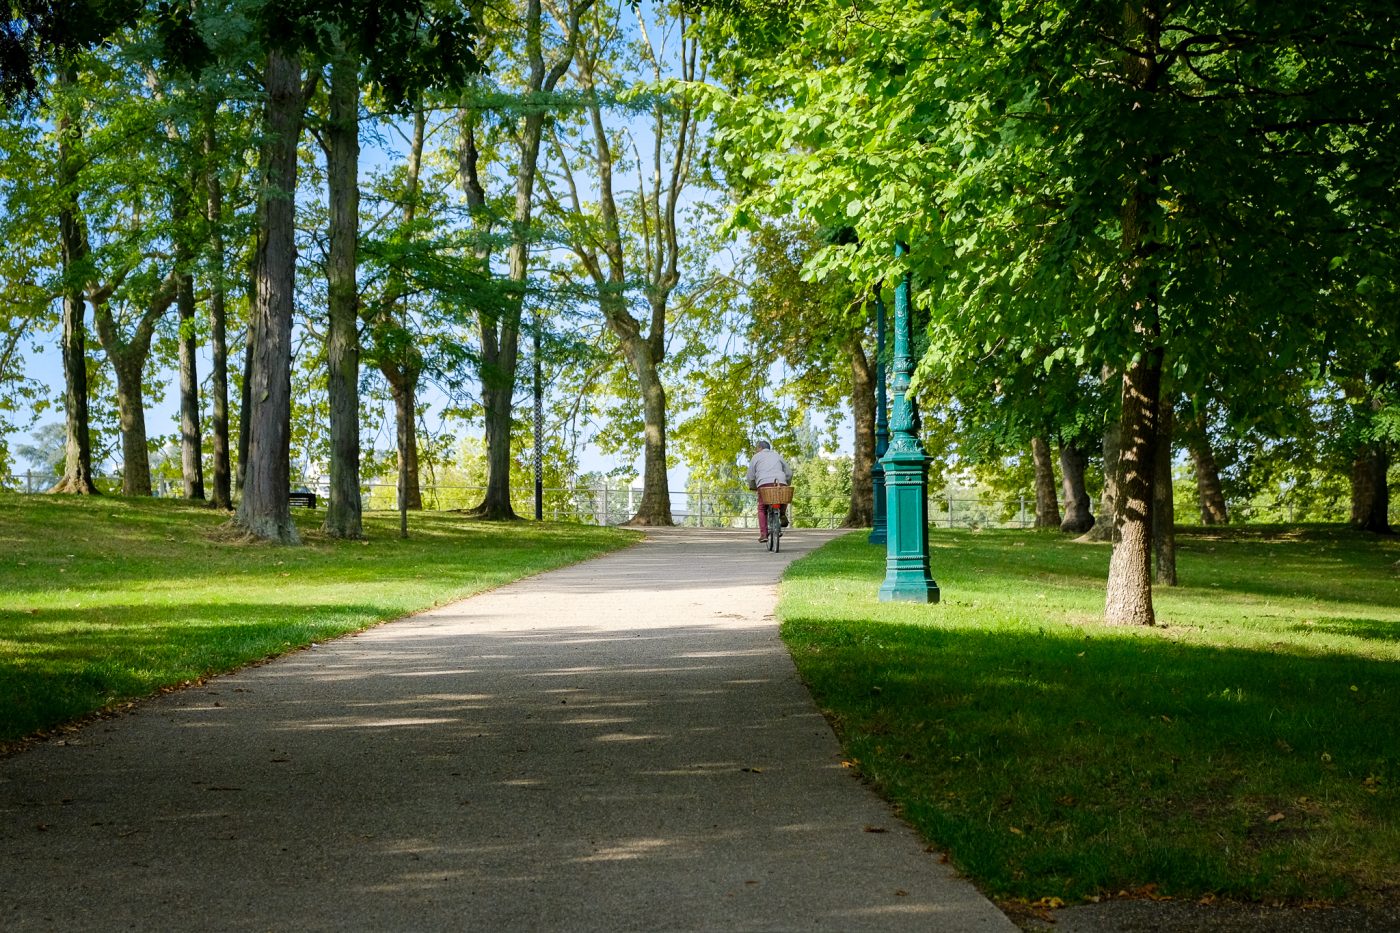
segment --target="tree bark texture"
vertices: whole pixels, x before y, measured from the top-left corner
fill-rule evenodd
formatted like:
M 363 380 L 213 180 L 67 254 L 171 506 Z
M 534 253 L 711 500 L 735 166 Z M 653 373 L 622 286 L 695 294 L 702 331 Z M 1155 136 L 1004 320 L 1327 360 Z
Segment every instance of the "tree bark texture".
M 1056 494 L 1053 458 L 1050 446 L 1042 436 L 1034 436 L 1031 441 L 1032 458 L 1034 469 L 1034 489 L 1036 502 L 1034 527 L 1038 529 L 1058 528 L 1062 521 Z
M 290 392 L 291 327 L 295 280 L 294 199 L 302 109 L 301 72 L 296 58 L 276 49 L 268 53 L 265 77 L 266 103 L 260 224 L 256 264 L 256 291 L 251 323 L 253 349 L 250 394 L 251 411 L 242 428 L 249 434 L 244 490 L 234 522 L 254 536 L 287 544 L 301 543 L 290 513 Z
M 358 62 L 343 53 L 332 62 L 330 84 L 330 122 L 326 132 L 330 217 L 328 270 L 328 308 L 329 324 L 327 342 L 330 435 L 329 494 L 323 530 L 333 537 L 357 539 L 363 536 L 359 472 L 360 455 L 359 426 L 359 362 L 357 252 L 359 197 L 358 178 L 359 156 L 359 89 Z
M 1358 529 L 1381 534 L 1393 534 L 1393 529 L 1389 521 L 1389 510 L 1390 498 L 1388 484 L 1388 475 L 1391 459 L 1389 451 L 1382 444 L 1374 443 L 1363 448 L 1354 459 L 1351 480 L 1351 524 Z
M 204 127 L 204 158 L 206 211 L 211 259 L 209 314 L 211 333 L 211 364 L 210 383 L 211 405 L 213 505 L 227 511 L 232 505 L 228 396 L 228 367 L 226 289 L 224 270 L 226 255 L 223 228 L 223 191 L 218 169 L 216 129 L 215 125 L 217 105 L 211 102 L 206 109 Z
M 873 522 L 873 492 L 871 472 L 875 455 L 875 428 L 876 410 L 874 361 L 867 355 L 858 335 L 853 335 L 847 347 L 851 367 L 854 438 L 851 497 L 848 510 L 841 527 L 850 528 L 872 527 Z
M 1174 402 L 1164 394 L 1159 403 L 1157 423 L 1157 443 L 1154 473 L 1153 500 L 1153 545 L 1155 561 L 1155 584 L 1168 586 L 1177 586 L 1174 516 L 1174 493 L 1172 471 L 1173 436 L 1174 428 Z
M 1209 526 L 1228 524 L 1229 519 L 1228 510 L 1224 496 L 1217 463 L 1210 445 L 1206 416 L 1203 412 L 1188 423 L 1184 435 L 1192 460 L 1200 505 L 1201 524 Z
M 1085 477 L 1087 466 L 1087 455 L 1074 443 L 1060 445 L 1061 482 L 1064 501 L 1064 514 L 1060 526 L 1062 532 L 1081 535 L 1095 526 L 1095 519 L 1091 510 L 1091 500 L 1086 490 Z
M 1117 530 L 1107 586 L 1105 620 L 1110 624 L 1153 625 L 1155 621 L 1151 595 L 1152 517 L 1157 437 L 1157 415 L 1162 353 L 1158 349 L 1145 352 L 1125 370 L 1122 389 L 1123 401 L 1117 476 L 1119 507 L 1116 517 Z
M 423 508 L 420 485 L 418 481 L 420 468 L 416 436 L 416 389 L 419 375 L 416 370 L 404 374 L 400 369 L 395 369 L 392 376 L 388 373 L 396 415 L 396 443 L 399 465 L 399 488 L 400 508 L 416 511 Z
M 185 253 L 177 277 L 177 295 L 176 300 L 179 322 L 179 366 L 181 457 L 184 498 L 192 500 L 205 500 L 203 468 L 202 433 L 196 355 L 196 303 L 193 273 L 189 267 L 193 263 L 187 247 L 179 247 L 176 253 Z
M 144 413 L 144 394 L 142 382 L 144 355 L 135 358 L 113 359 L 116 378 L 116 396 L 123 454 L 122 483 L 122 494 L 128 496 L 151 496 L 153 492 L 149 460 L 148 437 Z
M 1105 428 L 1102 440 L 1103 472 L 1103 484 L 1097 520 L 1083 537 L 1090 541 L 1116 541 L 1119 503 L 1119 481 L 1118 468 L 1120 453 L 1121 421 L 1113 420 Z
M 101 344 L 116 374 L 118 416 L 123 451 L 122 494 L 130 496 L 152 496 L 147 429 L 145 420 L 143 374 L 150 352 L 156 326 L 177 296 L 178 273 L 166 278 L 141 315 L 127 338 L 122 335 L 108 302 L 113 285 L 93 290 L 90 296 L 94 311 L 94 324 Z
M 625 338 L 619 335 L 643 400 L 644 428 L 644 465 L 642 498 L 635 513 L 627 524 L 639 526 L 669 526 L 674 524 L 670 503 L 667 469 L 667 441 L 666 394 L 659 376 L 657 361 L 652 352 L 651 344 L 634 332 Z M 624 309 L 615 313 L 626 314 Z
M 64 280 L 62 304 L 62 356 L 65 381 L 65 464 L 63 477 L 50 491 L 89 495 L 100 492 L 93 481 L 86 351 L 86 315 L 83 284 L 75 279 L 76 270 L 87 256 L 87 245 L 78 212 L 77 195 L 78 154 L 73 151 L 73 143 L 81 136 L 82 128 L 66 100 L 55 123 L 58 142 L 59 231 Z M 61 69 L 59 80 L 61 88 L 74 84 L 75 74 L 72 69 Z
M 236 496 L 241 499 L 246 482 L 250 432 L 247 427 L 250 423 L 252 414 L 252 379 L 254 348 L 254 333 L 250 322 L 245 335 L 245 345 L 243 359 L 243 375 L 240 392 L 239 443 L 236 476 Z M 252 283 L 256 295 L 255 277 Z

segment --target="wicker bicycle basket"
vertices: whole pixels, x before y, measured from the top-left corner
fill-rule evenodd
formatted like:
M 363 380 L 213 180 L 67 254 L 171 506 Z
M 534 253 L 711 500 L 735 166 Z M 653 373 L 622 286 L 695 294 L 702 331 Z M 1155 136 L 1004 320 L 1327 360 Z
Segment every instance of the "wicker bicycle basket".
M 764 505 L 784 505 L 790 503 L 793 497 L 793 487 L 789 485 L 770 485 L 761 487 L 757 490 L 760 503 Z

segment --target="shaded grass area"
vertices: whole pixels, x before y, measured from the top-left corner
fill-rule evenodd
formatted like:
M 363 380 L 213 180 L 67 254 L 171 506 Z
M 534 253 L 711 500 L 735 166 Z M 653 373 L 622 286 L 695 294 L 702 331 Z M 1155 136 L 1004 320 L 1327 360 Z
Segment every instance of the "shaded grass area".
M 613 529 L 559 524 L 483 523 L 444 513 L 413 514 L 409 540 L 398 538 L 397 513 L 366 515 L 366 541 L 338 541 L 318 534 L 320 513 L 297 513 L 306 546 L 291 548 L 233 540 L 223 529 L 229 517 L 205 507 L 168 500 L 0 495 L 0 745 L 137 697 L 476 593 L 535 572 L 572 563 L 636 541 L 635 535 Z
M 1028 532 L 932 532 L 932 566 L 945 602 L 934 607 L 879 603 L 875 594 L 884 575 L 884 551 L 858 534 L 840 539 L 791 567 L 782 589 L 779 614 L 798 668 L 836 727 L 851 763 L 986 892 L 1001 899 L 1082 898 L 1126 892 L 1295 901 L 1367 901 L 1400 892 L 1400 541 L 1321 527 L 1180 534 L 1180 588 L 1156 590 L 1159 629 L 1128 630 L 1100 625 L 1109 548 Z

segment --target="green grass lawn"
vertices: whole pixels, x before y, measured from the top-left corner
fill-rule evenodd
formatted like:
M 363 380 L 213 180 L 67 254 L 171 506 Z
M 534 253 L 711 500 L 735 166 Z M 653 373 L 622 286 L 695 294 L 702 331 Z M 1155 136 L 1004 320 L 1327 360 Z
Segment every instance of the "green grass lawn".
M 367 541 L 337 541 L 318 534 L 321 513 L 296 513 L 306 545 L 294 548 L 236 542 L 223 529 L 228 516 L 204 507 L 168 500 L 0 495 L 0 745 L 137 697 L 488 589 L 526 575 L 570 563 L 628 544 L 637 536 L 613 529 L 580 526 L 474 522 L 456 515 L 424 513 L 410 516 L 410 539 L 399 539 L 397 513 L 366 516 Z
M 841 737 L 849 762 L 990 895 L 1004 899 L 1081 898 L 1133 893 L 1295 901 L 1369 901 L 1400 894 L 1400 542 L 1333 527 L 1185 530 L 1178 539 L 1181 587 L 1155 589 L 1159 628 L 1129 631 L 1100 624 L 1109 549 L 1042 533 L 932 531 L 932 567 L 944 601 L 932 606 L 879 603 L 875 597 L 884 573 L 884 548 L 867 545 L 863 532 L 840 539 L 791 567 L 782 588 L 779 615 L 799 669 Z

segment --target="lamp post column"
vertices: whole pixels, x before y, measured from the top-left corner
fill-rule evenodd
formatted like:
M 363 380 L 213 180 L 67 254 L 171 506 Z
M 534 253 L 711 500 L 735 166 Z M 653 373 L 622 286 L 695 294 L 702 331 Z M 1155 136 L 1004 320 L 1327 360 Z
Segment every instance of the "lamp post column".
M 888 451 L 882 459 L 886 489 L 887 521 L 887 573 L 879 592 L 879 600 L 936 603 L 941 595 L 938 586 L 931 576 L 929 563 L 927 485 L 929 459 L 918 435 L 919 423 L 917 407 L 909 392 L 914 363 L 912 353 L 911 291 L 912 276 L 907 270 L 901 277 L 895 291 L 893 372 L 892 377 L 893 402 L 891 422 L 892 434 Z M 896 243 L 896 256 L 906 255 L 909 249 L 905 243 Z
M 887 543 L 887 513 L 885 472 L 882 460 L 889 448 L 889 434 L 887 418 L 885 352 L 886 338 L 886 310 L 881 294 L 877 291 L 875 299 L 876 321 L 877 325 L 875 459 L 871 469 L 872 493 L 872 529 L 868 537 L 869 544 L 883 545 Z
M 542 368 L 540 354 L 541 312 L 535 307 L 533 317 L 533 432 L 534 516 L 536 521 L 543 521 L 543 425 Z

